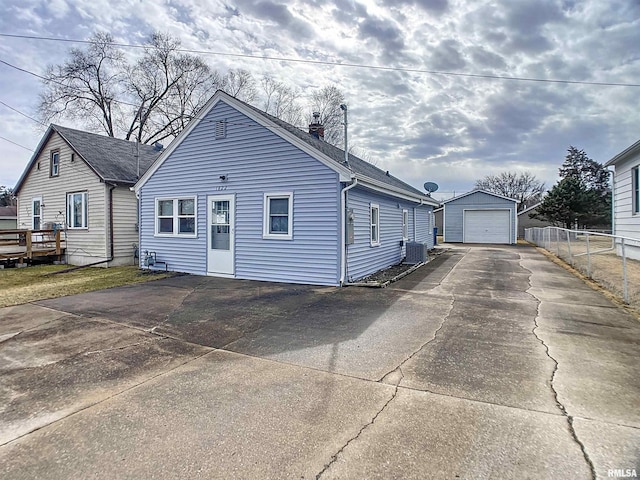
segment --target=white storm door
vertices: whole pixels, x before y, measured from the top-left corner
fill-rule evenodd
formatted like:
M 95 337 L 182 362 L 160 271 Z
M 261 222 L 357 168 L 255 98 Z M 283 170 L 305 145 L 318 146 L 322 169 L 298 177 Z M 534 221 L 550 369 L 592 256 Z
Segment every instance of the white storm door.
M 214 275 L 229 276 L 234 276 L 234 233 L 235 229 L 234 220 L 234 195 L 216 195 L 214 196 L 208 196 L 208 220 L 207 218 L 208 231 L 207 235 L 208 239 L 207 272 Z

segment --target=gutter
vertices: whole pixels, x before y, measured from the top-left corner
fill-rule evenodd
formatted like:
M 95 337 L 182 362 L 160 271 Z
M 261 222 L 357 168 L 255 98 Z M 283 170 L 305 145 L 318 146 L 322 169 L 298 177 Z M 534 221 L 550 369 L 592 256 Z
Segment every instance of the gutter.
M 339 283 L 341 287 L 345 284 L 346 268 L 346 257 L 347 249 L 345 235 L 346 237 L 346 192 L 354 187 L 358 184 L 358 180 L 353 173 L 352 176 L 352 183 L 341 190 L 340 197 L 341 215 L 340 213 L 341 225 L 341 239 L 340 237 L 341 245 L 341 254 L 340 277 Z

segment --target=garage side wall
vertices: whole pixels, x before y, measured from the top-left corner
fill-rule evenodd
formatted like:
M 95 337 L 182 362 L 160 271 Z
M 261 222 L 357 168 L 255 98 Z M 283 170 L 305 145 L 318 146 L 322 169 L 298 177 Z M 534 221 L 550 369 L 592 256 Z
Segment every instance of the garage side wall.
M 464 219 L 464 210 L 481 209 L 502 209 L 506 208 L 510 209 L 511 225 L 510 240 L 512 244 L 516 244 L 516 227 L 517 223 L 515 202 L 481 192 L 477 192 L 446 203 L 444 204 L 444 242 L 461 243 L 464 241 L 463 231 Z

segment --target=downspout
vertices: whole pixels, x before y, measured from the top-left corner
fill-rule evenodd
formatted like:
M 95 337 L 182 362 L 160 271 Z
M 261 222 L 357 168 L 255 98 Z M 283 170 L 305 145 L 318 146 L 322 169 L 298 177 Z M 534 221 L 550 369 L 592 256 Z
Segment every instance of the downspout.
M 109 190 L 109 229 L 110 251 L 110 259 L 107 261 L 113 261 L 114 257 L 114 234 L 113 227 L 114 223 L 113 218 L 113 191 L 116 187 L 116 185 L 110 185 Z
M 113 191 L 116 187 L 116 185 L 110 184 L 105 184 L 109 186 L 109 193 L 108 197 L 109 203 L 109 225 L 110 257 L 108 259 L 79 266 L 72 267 L 67 269 L 57 271 L 51 273 L 51 275 L 60 274 L 78 270 L 88 267 L 94 266 L 113 261 L 114 257 L 114 244 L 113 221 Z
M 345 235 L 346 237 L 346 192 L 355 187 L 359 182 L 353 173 L 351 176 L 352 183 L 341 190 L 340 198 L 341 206 L 341 235 L 340 239 L 341 243 L 341 258 L 340 281 L 340 286 L 343 286 L 345 282 L 346 270 L 346 255 L 347 249 Z

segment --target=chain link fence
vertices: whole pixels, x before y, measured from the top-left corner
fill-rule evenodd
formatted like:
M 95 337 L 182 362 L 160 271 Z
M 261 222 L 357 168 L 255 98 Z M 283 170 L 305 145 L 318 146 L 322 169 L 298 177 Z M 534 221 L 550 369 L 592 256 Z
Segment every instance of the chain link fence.
M 548 227 L 542 228 L 537 227 L 525 229 L 525 240 L 543 248 L 557 256 L 623 299 L 625 303 L 640 308 L 640 261 L 629 257 L 640 258 L 640 240 L 591 231 L 572 230 L 556 227 Z

